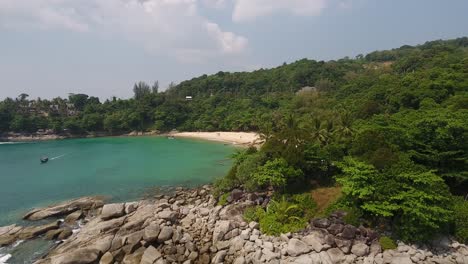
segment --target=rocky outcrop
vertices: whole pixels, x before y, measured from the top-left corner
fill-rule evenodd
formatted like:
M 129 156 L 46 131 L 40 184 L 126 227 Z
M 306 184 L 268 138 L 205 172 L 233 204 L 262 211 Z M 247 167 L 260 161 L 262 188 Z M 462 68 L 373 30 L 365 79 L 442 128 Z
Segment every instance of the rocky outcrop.
M 63 216 L 74 212 L 79 210 L 86 211 L 98 208 L 103 206 L 104 202 L 103 197 L 85 197 L 73 200 L 40 209 L 35 209 L 27 213 L 22 219 L 29 220 L 40 220 L 45 219 L 51 217 Z
M 77 213 L 69 218 L 82 220 L 84 225 L 79 232 L 71 234 L 67 223 L 54 222 L 49 225 L 34 228 L 19 227 L 14 225 L 0 228 L 0 240 L 10 243 L 26 230 L 30 233 L 40 234 L 45 237 L 62 241 L 45 256 L 35 263 L 41 264 L 70 263 L 123 263 L 152 264 L 181 263 L 186 264 L 231 263 L 241 264 L 260 263 L 367 263 L 371 264 L 406 263 L 468 263 L 468 246 L 445 239 L 440 239 L 431 247 L 418 247 L 414 245 L 399 244 L 398 249 L 382 251 L 378 242 L 376 233 L 367 228 L 347 225 L 342 221 L 343 213 L 338 212 L 327 218 L 312 220 L 309 226 L 299 233 L 285 234 L 275 237 L 262 234 L 256 222 L 246 223 L 242 218 L 242 210 L 248 206 L 268 202 L 268 197 L 261 194 L 250 195 L 237 190 L 232 197 L 232 203 L 224 206 L 218 206 L 215 199 L 210 195 L 210 186 L 192 190 L 178 189 L 173 196 L 160 196 L 156 199 L 137 202 L 105 205 L 101 211 L 88 211 L 84 209 L 82 214 Z M 69 238 L 60 238 L 68 230 Z

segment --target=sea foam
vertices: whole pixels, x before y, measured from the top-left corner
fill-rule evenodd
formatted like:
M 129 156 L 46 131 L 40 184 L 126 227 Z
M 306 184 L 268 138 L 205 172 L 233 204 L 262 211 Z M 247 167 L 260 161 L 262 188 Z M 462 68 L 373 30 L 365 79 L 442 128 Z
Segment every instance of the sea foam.
M 12 256 L 11 254 L 1 255 L 0 253 L 0 264 L 7 264 L 7 260 L 11 258 Z

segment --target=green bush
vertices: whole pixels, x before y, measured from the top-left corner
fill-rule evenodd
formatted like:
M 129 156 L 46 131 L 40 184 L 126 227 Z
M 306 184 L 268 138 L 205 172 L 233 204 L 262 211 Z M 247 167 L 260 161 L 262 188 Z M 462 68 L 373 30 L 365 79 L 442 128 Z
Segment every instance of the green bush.
M 393 249 L 397 248 L 397 246 L 394 241 L 390 238 L 386 236 L 381 236 L 379 240 L 380 245 L 383 250 Z
M 459 242 L 464 243 L 468 243 L 468 201 L 466 201 L 462 198 L 464 197 L 460 197 L 456 196 L 458 197 L 454 197 L 453 216 L 453 231 L 454 235 Z
M 264 165 L 257 168 L 256 172 L 251 175 L 252 180 L 255 184 L 256 189 L 264 189 L 268 187 L 279 188 L 283 188 L 287 185 L 289 181 L 299 178 L 303 176 L 303 172 L 299 169 L 297 169 L 289 165 L 285 159 L 281 158 L 278 158 L 273 160 L 267 161 Z
M 346 212 L 346 214 L 343 219 L 343 221 L 347 224 L 353 225 L 354 226 L 358 226 L 360 225 L 363 214 L 362 210 L 356 207 L 348 200 L 344 197 L 341 197 L 336 201 L 326 208 L 324 212 L 325 216 L 329 216 L 330 214 L 335 212 L 338 211 L 342 211 Z
M 403 240 L 410 241 L 422 241 L 430 239 L 435 233 L 443 231 L 451 219 L 450 194 L 447 186 L 442 178 L 431 171 L 424 171 L 409 160 L 401 160 L 388 169 L 383 171 L 376 170 L 374 166 L 365 163 L 348 157 L 339 166 L 344 174 L 336 180 L 342 184 L 343 192 L 356 208 L 360 209 L 367 215 L 379 220 L 390 221 L 399 237 Z
M 259 206 L 247 208 L 244 212 L 244 219 L 247 221 L 255 221 L 259 222 L 261 231 L 266 234 L 271 235 L 278 235 L 282 233 L 293 232 L 299 231 L 305 227 L 309 219 L 313 217 L 316 208 L 316 204 L 308 193 L 300 194 L 290 196 L 284 195 L 275 199 L 271 200 L 266 210 Z
M 229 197 L 230 193 L 228 192 L 226 193 L 225 193 L 222 195 L 220 197 L 218 201 L 218 205 L 219 205 L 223 206 L 227 204 L 227 198 Z
M 260 218 L 264 217 L 265 211 L 261 206 L 252 206 L 254 207 L 249 207 L 245 209 L 243 216 L 246 221 L 249 222 L 256 221 L 254 222 L 259 222 Z
M 314 217 L 316 213 L 317 207 L 317 205 L 310 193 L 305 193 L 301 194 L 296 194 L 291 197 L 291 200 L 296 204 L 298 204 L 301 209 L 304 213 L 304 218 L 305 216 L 308 220 Z

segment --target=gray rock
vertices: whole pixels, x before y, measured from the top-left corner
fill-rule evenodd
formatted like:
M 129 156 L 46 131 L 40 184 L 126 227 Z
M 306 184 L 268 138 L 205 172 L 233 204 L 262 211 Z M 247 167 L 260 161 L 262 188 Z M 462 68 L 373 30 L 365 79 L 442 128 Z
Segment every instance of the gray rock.
M 51 264 L 84 264 L 95 263 L 98 261 L 100 253 L 99 250 L 86 248 L 81 248 L 83 249 L 78 249 L 74 251 L 57 256 L 53 257 L 51 260 Z
M 80 210 L 78 210 L 70 214 L 66 217 L 64 221 L 69 224 L 73 224 L 81 218 L 83 217 L 83 212 Z
M 217 222 L 213 232 L 213 243 L 215 243 L 219 241 L 224 239 L 224 235 L 231 231 L 232 227 L 231 221 L 227 220 L 222 220 Z
M 223 263 L 225 258 L 227 254 L 227 251 L 225 250 L 221 250 L 223 251 L 218 251 L 212 260 L 212 263 Z
M 162 255 L 157 249 L 152 246 L 149 246 L 144 252 L 142 256 L 140 264 L 152 264 L 157 260 L 162 257 Z
M 321 263 L 320 257 L 319 257 L 317 253 L 318 258 L 318 262 L 314 262 L 310 256 L 308 255 L 302 255 L 295 259 L 294 261 L 293 261 L 289 263 L 300 264 L 308 264 L 317 263 Z
M 346 239 L 352 239 L 354 238 L 356 234 L 357 228 L 351 225 L 346 225 L 343 230 L 341 236 Z
M 394 254 L 391 260 L 390 264 L 411 264 L 413 263 L 410 258 L 409 254 L 396 254 L 395 256 Z
M 110 252 L 106 252 L 101 258 L 99 262 L 99 264 L 110 264 L 114 263 L 114 259 L 112 254 Z
M 161 220 L 162 219 L 169 221 L 174 221 L 176 219 L 177 215 L 175 212 L 169 210 L 165 210 L 160 212 L 159 211 L 158 216 Z
M 346 254 L 348 254 L 350 251 L 352 243 L 352 241 L 343 239 L 335 238 L 335 243 L 338 248 Z
M 173 228 L 168 226 L 164 226 L 161 230 L 158 236 L 158 239 L 156 239 L 160 242 L 163 242 L 168 240 L 172 238 L 173 232 Z
M 253 229 L 258 229 L 259 228 L 259 224 L 260 223 L 256 222 L 253 221 L 249 223 L 249 229 L 250 227 L 253 231 Z
M 138 202 L 128 202 L 126 203 L 125 204 L 125 214 L 129 214 L 137 210 L 138 206 Z
M 327 252 L 325 251 L 323 251 L 319 253 L 322 263 L 323 264 L 332 264 L 332 261 L 329 256 Z
M 88 210 L 94 208 L 100 208 L 103 204 L 103 199 L 100 197 L 84 197 L 64 202 L 54 205 L 45 208 L 35 209 L 27 213 L 22 219 L 29 220 L 41 220 L 46 218 L 66 215 L 78 210 Z
M 305 242 L 308 246 L 312 247 L 313 250 L 318 253 L 322 251 L 323 250 L 323 246 L 317 237 L 313 235 L 309 235 L 304 237 L 303 236 L 302 241 Z
M 159 225 L 155 224 L 151 224 L 145 228 L 143 232 L 143 239 L 148 242 L 152 242 L 157 240 L 160 232 L 160 228 Z
M 333 264 L 339 264 L 344 263 L 345 259 L 345 255 L 340 249 L 336 248 L 332 248 L 328 250 L 327 249 L 327 253 L 330 259 Z
M 103 206 L 101 214 L 101 219 L 106 220 L 119 217 L 124 215 L 125 213 L 124 209 L 125 211 L 124 204 L 122 203 L 116 203 L 112 204 L 107 204 Z
M 336 235 L 342 232 L 344 227 L 343 225 L 339 224 L 331 224 L 327 229 L 331 234 Z
M 369 252 L 369 248 L 366 244 L 362 243 L 357 243 L 352 246 L 351 251 L 353 254 L 359 257 L 361 257 L 367 255 Z
M 293 238 L 289 240 L 287 248 L 287 253 L 291 256 L 298 256 L 311 251 L 311 250 L 307 244 L 300 240 Z
M 326 218 L 322 218 L 320 219 L 315 219 L 313 220 L 313 224 L 315 227 L 322 228 L 328 228 L 329 225 L 330 227 L 330 221 Z
M 242 256 L 237 257 L 234 261 L 233 264 L 246 264 L 246 261 L 244 257 Z

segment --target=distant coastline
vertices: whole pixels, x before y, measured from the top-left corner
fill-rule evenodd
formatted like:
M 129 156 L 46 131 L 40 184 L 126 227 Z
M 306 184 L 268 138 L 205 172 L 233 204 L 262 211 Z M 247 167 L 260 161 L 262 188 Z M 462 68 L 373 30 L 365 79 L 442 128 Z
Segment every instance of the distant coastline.
M 160 133 L 156 131 L 146 132 L 132 131 L 134 132 L 119 134 L 118 135 L 106 133 L 96 133 L 85 135 L 59 134 L 17 133 L 10 133 L 0 134 L 0 142 L 22 142 L 41 141 L 56 140 L 76 138 L 114 137 L 154 136 L 163 136 L 198 139 L 228 143 L 236 145 L 257 145 L 261 144 L 261 140 L 259 134 L 252 132 L 180 132 Z

